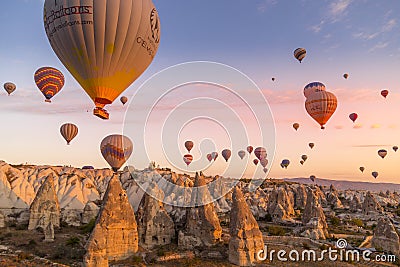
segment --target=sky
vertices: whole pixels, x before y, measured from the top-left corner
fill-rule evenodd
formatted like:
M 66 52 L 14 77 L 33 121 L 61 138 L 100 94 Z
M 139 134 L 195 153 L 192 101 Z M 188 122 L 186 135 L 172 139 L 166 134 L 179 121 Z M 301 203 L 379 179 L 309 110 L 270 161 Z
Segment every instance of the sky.
M 246 156 L 244 165 L 237 156 L 238 147 L 234 146 L 230 164 L 225 163 L 221 156 L 212 164 L 207 164 L 205 154 L 214 150 L 220 151 L 231 146 L 236 137 L 246 137 L 253 146 L 264 145 L 268 151 L 270 178 L 317 176 L 321 178 L 378 182 L 397 182 L 400 177 L 400 152 L 394 153 L 391 146 L 400 145 L 400 84 L 398 72 L 400 68 L 400 22 L 398 18 L 400 7 L 397 0 L 379 1 L 368 0 L 296 1 L 267 0 L 171 1 L 154 0 L 161 22 L 161 41 L 157 54 L 149 68 L 122 94 L 134 99 L 129 106 L 124 106 L 117 100 L 106 108 L 111 114 L 110 121 L 103 121 L 92 115 L 93 102 L 59 60 L 51 48 L 43 27 L 43 0 L 16 0 L 0 2 L 0 31 L 4 39 L 0 44 L 0 84 L 10 81 L 17 84 L 17 89 L 10 97 L 3 91 L 0 95 L 0 118 L 2 122 L 0 158 L 11 164 L 26 163 L 47 165 L 72 165 L 78 167 L 89 164 L 99 168 L 108 167 L 99 150 L 100 141 L 107 135 L 130 130 L 127 134 L 137 147 L 128 163 L 143 169 L 150 159 L 165 167 L 173 166 L 187 172 L 203 169 L 206 174 L 225 174 L 229 176 L 264 176 L 261 167 L 255 168 L 251 162 L 255 156 Z M 230 66 L 252 80 L 263 96 L 258 95 L 258 90 L 228 81 L 223 85 L 232 90 L 209 84 L 189 84 L 168 92 L 159 102 L 152 102 L 152 98 L 167 88 L 147 92 L 140 89 L 147 80 L 166 68 L 191 61 L 210 61 Z M 303 89 L 307 83 L 320 80 L 338 99 L 338 108 L 323 130 L 305 111 Z M 33 74 L 41 66 L 53 66 L 62 71 L 66 78 L 66 84 L 60 93 L 53 98 L 53 103 L 47 104 L 34 83 Z M 59 127 L 67 121 L 79 126 L 79 135 L 67 147 L 59 132 Z M 186 152 L 183 144 L 188 138 L 195 142 L 193 166 L 186 168 L 181 157 Z M 146 127 L 134 120 L 142 116 L 139 109 L 154 105 Z M 307 48 L 307 55 L 301 64 L 293 57 L 293 50 L 299 47 Z M 147 156 L 143 156 L 135 134 L 145 132 Z M 245 105 L 238 95 L 260 100 Z M 289 159 L 291 163 L 288 169 L 281 169 L 281 159 Z M 388 150 L 387 158 L 381 159 L 377 153 L 380 148 Z M 354 111 L 360 116 L 355 124 L 347 116 Z M 382 89 L 390 90 L 389 96 L 385 99 L 379 95 Z M 307 162 L 302 166 L 299 162 L 303 153 L 309 156 Z M 140 99 L 141 93 L 144 100 L 139 107 L 131 104 Z M 379 171 L 379 177 L 374 181 L 371 171 Z M 258 139 L 262 134 L 270 140 L 266 143 Z M 296 132 L 291 125 L 296 122 L 301 124 Z M 314 150 L 307 147 L 309 142 L 315 142 Z M 364 174 L 359 171 L 360 165 L 366 168 Z M 350 74 L 347 80 L 342 77 L 344 73 Z M 257 125 L 261 120 L 267 120 L 263 125 Z M 245 144 L 242 139 L 239 144 L 245 149 Z

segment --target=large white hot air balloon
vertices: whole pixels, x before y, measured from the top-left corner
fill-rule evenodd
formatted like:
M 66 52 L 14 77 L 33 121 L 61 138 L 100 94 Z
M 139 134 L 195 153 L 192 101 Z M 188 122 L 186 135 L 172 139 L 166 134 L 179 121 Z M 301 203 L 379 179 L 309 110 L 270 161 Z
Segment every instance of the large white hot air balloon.
M 151 0 L 45 0 L 44 7 L 44 27 L 51 46 L 61 61 L 90 97 L 95 104 L 94 114 L 103 119 L 108 119 L 109 115 L 104 109 L 105 105 L 110 104 L 145 71 L 152 61 L 158 49 L 160 38 L 160 24 L 158 14 Z

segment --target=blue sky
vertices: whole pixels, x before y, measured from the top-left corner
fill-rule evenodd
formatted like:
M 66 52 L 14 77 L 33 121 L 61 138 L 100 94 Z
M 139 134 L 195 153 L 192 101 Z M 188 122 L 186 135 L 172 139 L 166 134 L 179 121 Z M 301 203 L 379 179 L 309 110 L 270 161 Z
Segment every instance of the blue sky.
M 400 68 L 400 22 L 397 16 L 400 12 L 398 0 L 378 1 L 369 0 L 299 1 L 257 0 L 189 1 L 185 0 L 165 1 L 154 1 L 161 19 L 161 43 L 156 57 L 148 69 L 124 94 L 131 96 L 146 79 L 163 69 L 179 63 L 197 60 L 214 61 L 229 65 L 248 75 L 262 90 L 271 107 L 276 126 L 276 157 L 269 177 L 293 177 L 314 175 L 321 177 L 340 179 L 371 180 L 370 172 L 376 170 L 380 172 L 380 181 L 396 181 L 399 172 L 395 168 L 400 158 L 400 154 L 390 153 L 384 161 L 377 157 L 376 151 L 383 147 L 389 150 L 392 145 L 400 145 L 400 118 L 398 114 L 400 99 L 398 72 Z M 98 147 L 102 138 L 111 133 L 121 132 L 125 110 L 117 101 L 107 109 L 111 112 L 111 121 L 103 122 L 91 115 L 92 102 L 57 58 L 49 44 L 42 24 L 43 0 L 13 0 L 0 3 L 0 30 L 4 39 L 0 44 L 0 82 L 14 81 L 19 89 L 10 97 L 0 93 L 0 116 L 4 130 L 1 134 L 2 148 L 1 158 L 11 163 L 29 162 L 39 164 L 57 164 L 108 166 L 100 155 Z M 304 111 L 303 87 L 311 81 L 321 81 L 339 98 L 339 108 L 328 124 L 326 131 L 321 132 L 318 126 Z M 66 77 L 66 85 L 50 105 L 44 104 L 42 96 L 33 82 L 33 74 L 37 68 L 48 65 L 61 70 Z M 73 122 L 80 126 L 79 136 L 67 148 L 59 134 L 59 126 L 65 122 Z M 304 46 L 309 52 L 301 65 L 293 57 L 293 49 Z M 278 166 L 282 158 L 288 158 L 293 162 L 289 170 L 283 170 Z M 359 113 L 358 125 L 355 130 L 347 115 L 352 112 Z M 302 167 L 298 162 L 302 154 L 309 154 L 309 163 Z M 385 100 L 379 96 L 379 91 L 386 88 L 390 90 L 389 98 Z M 215 167 L 208 172 L 215 173 L 224 168 L 223 162 L 217 162 Z M 299 132 L 294 132 L 290 125 L 298 121 L 301 125 Z M 317 143 L 316 150 L 309 151 L 307 145 L 312 140 Z M 360 165 L 365 165 L 368 173 L 363 175 L 357 171 Z M 346 71 L 350 76 L 347 81 L 341 77 Z M 187 97 L 197 95 L 190 89 Z M 273 84 L 270 77 L 277 77 Z M 154 158 L 163 164 L 162 159 Z

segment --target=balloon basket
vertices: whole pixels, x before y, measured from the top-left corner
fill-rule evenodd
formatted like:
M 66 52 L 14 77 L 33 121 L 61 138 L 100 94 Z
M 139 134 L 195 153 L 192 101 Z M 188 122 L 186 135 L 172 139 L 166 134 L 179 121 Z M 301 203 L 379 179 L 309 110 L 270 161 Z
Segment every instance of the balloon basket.
M 109 113 L 105 110 L 101 108 L 96 108 L 93 110 L 93 114 L 98 117 L 104 120 L 108 120 L 109 118 Z
M 49 99 L 45 99 L 46 104 L 47 103 L 51 103 L 51 100 Z

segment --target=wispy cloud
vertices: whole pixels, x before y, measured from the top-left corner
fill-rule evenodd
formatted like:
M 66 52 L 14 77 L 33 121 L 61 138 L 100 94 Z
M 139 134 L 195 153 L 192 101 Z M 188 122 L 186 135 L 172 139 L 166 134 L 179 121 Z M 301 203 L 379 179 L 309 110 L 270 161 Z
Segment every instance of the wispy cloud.
M 386 22 L 387 23 L 383 25 L 382 30 L 384 32 L 389 32 L 391 31 L 396 27 L 397 23 L 396 19 L 390 19 L 390 20 Z
M 317 24 L 310 27 L 311 28 L 309 29 L 315 33 L 319 33 L 322 29 L 323 25 L 325 24 L 325 20 L 321 20 L 320 23 Z
M 381 128 L 381 125 L 379 124 L 373 124 L 372 126 L 371 124 L 371 129 L 377 129 Z
M 263 13 L 269 8 L 277 4 L 279 2 L 276 0 L 263 0 L 262 2 L 258 4 L 257 9 L 259 12 Z
M 389 42 L 380 42 L 378 43 L 370 49 L 369 48 L 369 52 L 373 52 L 379 49 L 381 49 L 386 48 L 389 44 Z
M 362 148 L 373 148 L 378 147 L 376 148 L 387 147 L 391 146 L 389 145 L 385 144 L 387 145 L 371 144 L 364 144 L 360 145 L 354 145 L 351 147 Z
M 360 129 L 364 126 L 361 124 L 356 124 L 352 127 L 355 129 Z
M 331 16 L 336 19 L 346 14 L 346 12 L 351 2 L 351 0 L 339 0 L 332 2 L 329 7 L 329 11 Z

